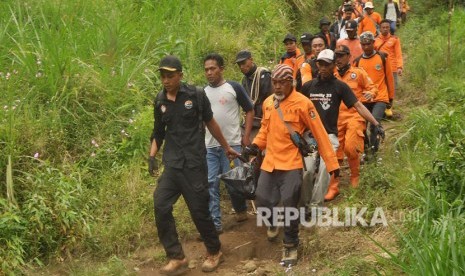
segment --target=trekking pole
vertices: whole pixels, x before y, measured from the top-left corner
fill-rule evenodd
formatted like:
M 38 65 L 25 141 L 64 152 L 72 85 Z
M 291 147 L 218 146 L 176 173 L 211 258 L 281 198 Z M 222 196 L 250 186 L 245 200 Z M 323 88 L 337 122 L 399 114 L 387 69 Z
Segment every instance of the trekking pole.
M 255 214 L 257 214 L 257 210 L 255 205 L 254 200 L 251 200 L 252 207 L 254 215 Z

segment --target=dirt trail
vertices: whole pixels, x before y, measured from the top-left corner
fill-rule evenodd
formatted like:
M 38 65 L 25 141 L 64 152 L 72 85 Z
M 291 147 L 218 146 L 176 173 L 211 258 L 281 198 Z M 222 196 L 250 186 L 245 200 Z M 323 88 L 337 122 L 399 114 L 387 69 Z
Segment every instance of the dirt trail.
M 382 250 L 375 245 L 367 236 L 389 248 L 395 248 L 395 239 L 389 228 L 385 227 L 364 228 L 358 227 L 316 227 L 306 228 L 301 226 L 300 236 L 301 244 L 299 252 L 299 263 L 290 269 L 280 266 L 282 231 L 276 242 L 269 242 L 266 238 L 266 227 L 256 227 L 256 215 L 249 213 L 249 219 L 241 223 L 236 223 L 233 214 L 223 214 L 224 233 L 220 237 L 222 244 L 222 250 L 225 256 L 225 262 L 221 264 L 218 270 L 210 275 L 276 275 L 280 274 L 299 275 L 317 275 L 332 274 L 335 268 L 332 263 L 336 264 L 350 258 L 358 258 L 373 267 L 378 263 L 375 254 L 383 255 Z M 151 248 L 137 254 L 132 264 L 139 275 L 162 275 L 157 271 L 164 264 L 153 260 L 154 250 L 160 252 L 161 248 Z M 190 261 L 194 260 L 195 268 L 190 269 L 184 275 L 204 275 L 200 269 L 205 253 L 205 248 L 202 242 L 192 238 L 182 243 L 187 257 Z M 344 201 L 344 195 L 348 188 L 348 169 L 343 166 L 343 176 L 341 182 L 341 195 L 335 200 L 327 205 L 327 207 L 337 206 L 337 204 Z M 224 200 L 227 207 L 222 210 L 230 210 L 229 202 Z M 363 271 L 357 272 L 355 267 L 355 274 L 364 275 Z

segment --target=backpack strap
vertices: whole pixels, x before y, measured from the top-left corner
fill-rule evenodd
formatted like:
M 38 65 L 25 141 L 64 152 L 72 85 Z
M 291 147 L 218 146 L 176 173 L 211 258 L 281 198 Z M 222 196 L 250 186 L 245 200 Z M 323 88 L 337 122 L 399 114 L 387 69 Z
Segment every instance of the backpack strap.
M 355 64 L 355 67 L 359 67 L 359 63 L 362 56 L 361 54 L 360 56 L 359 56 L 355 59 L 353 61 L 354 66 Z

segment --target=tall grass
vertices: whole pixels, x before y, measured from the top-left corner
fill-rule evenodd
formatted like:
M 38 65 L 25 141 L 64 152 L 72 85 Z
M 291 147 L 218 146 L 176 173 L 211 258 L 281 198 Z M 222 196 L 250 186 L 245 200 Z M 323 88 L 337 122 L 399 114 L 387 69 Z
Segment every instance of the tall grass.
M 151 195 L 154 181 L 147 175 L 145 163 L 153 117 L 152 100 L 161 87 L 156 68 L 161 57 L 169 53 L 180 56 L 183 62 L 186 81 L 201 84 L 205 82 L 201 60 L 206 53 L 213 51 L 223 54 L 227 62 L 226 78 L 240 80 L 241 74 L 233 62 L 236 52 L 245 48 L 251 49 L 258 64 L 268 66 L 275 62 L 284 50 L 278 46 L 291 25 L 290 15 L 293 7 L 286 1 L 219 1 L 144 1 L 120 0 L 114 1 L 10 0 L 0 2 L 0 121 L 0 263 L 3 274 L 14 273 L 30 262 L 41 264 L 55 258 L 71 257 L 77 254 L 107 256 L 122 254 L 155 243 Z M 175 213 L 185 227 L 180 230 L 184 235 L 192 229 L 185 206 L 180 202 L 176 207 Z
M 447 33 L 446 10 L 442 8 L 433 9 L 427 14 L 418 14 L 410 18 L 410 22 L 402 32 L 401 37 L 408 60 L 406 64 L 407 79 L 410 84 L 402 96 L 411 108 L 403 133 L 397 140 L 394 146 L 399 152 L 398 158 L 394 161 L 408 170 L 395 170 L 398 179 L 409 180 L 408 184 L 397 182 L 398 189 L 406 191 L 419 212 L 419 219 L 402 226 L 398 231 L 401 249 L 397 254 L 391 252 L 392 262 L 409 275 L 463 275 L 465 271 L 465 240 L 464 236 L 465 222 L 465 213 L 463 209 L 465 201 L 465 156 L 463 135 L 465 132 L 463 94 L 465 88 L 463 68 L 463 37 L 458 30 L 465 27 L 463 19 L 465 12 L 462 7 L 455 9 L 453 16 L 452 50 L 452 63 L 448 66 L 446 62 Z M 412 1 L 415 9 L 422 10 L 431 3 Z M 413 107 L 419 101 L 422 105 Z

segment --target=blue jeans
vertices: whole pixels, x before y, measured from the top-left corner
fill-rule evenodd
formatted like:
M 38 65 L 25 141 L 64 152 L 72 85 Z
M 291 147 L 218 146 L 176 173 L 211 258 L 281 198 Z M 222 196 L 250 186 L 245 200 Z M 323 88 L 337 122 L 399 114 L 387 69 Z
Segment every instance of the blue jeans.
M 221 218 L 220 197 L 220 189 L 219 185 L 220 181 L 218 175 L 228 172 L 230 169 L 230 162 L 225 153 L 222 147 L 215 147 L 213 148 L 207 148 L 207 154 L 208 176 L 210 198 L 209 203 L 209 209 L 214 223 L 217 230 L 222 228 Z M 236 191 L 231 189 L 226 185 L 227 190 L 230 197 L 232 205 L 236 212 L 243 212 L 247 210 L 246 199 Z M 232 148 L 238 152 L 241 152 L 241 146 L 232 146 Z M 237 159 L 234 160 L 234 165 L 238 166 L 242 163 Z
M 389 20 L 390 24 L 390 32 L 393 36 L 396 30 L 396 21 Z

